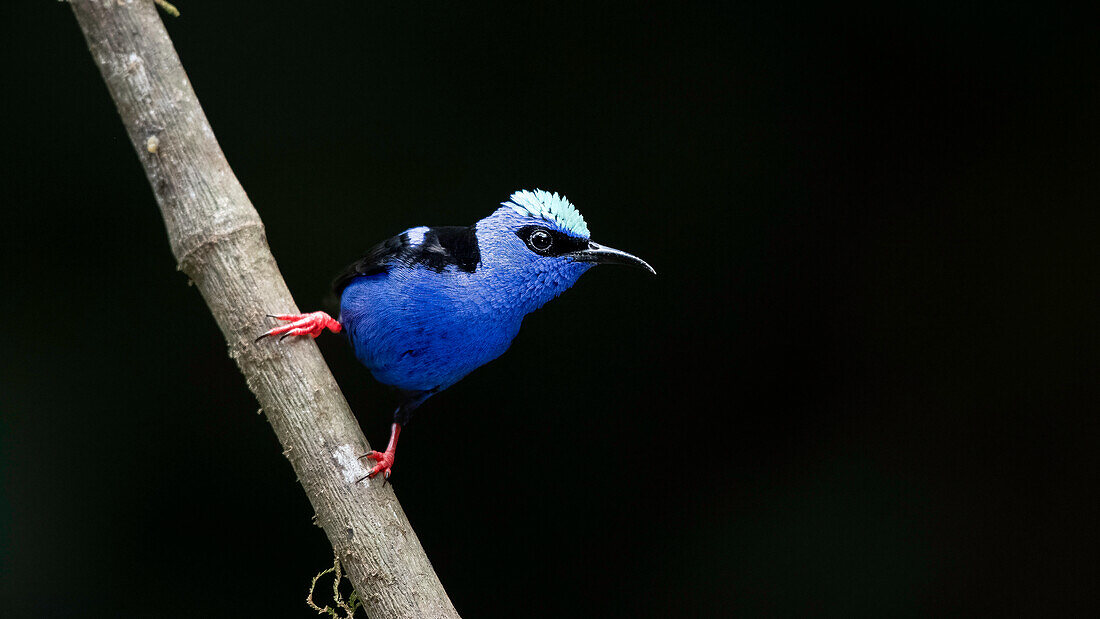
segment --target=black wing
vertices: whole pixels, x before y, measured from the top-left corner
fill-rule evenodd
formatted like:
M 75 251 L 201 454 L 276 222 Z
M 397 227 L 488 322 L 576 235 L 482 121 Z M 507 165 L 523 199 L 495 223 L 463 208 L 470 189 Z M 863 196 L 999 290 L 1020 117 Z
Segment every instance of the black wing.
M 341 272 L 333 282 L 333 291 L 339 297 L 345 287 L 358 277 L 386 273 L 391 268 L 397 266 L 411 267 L 421 264 L 440 273 L 451 264 L 461 271 L 473 273 L 481 261 L 475 226 L 428 227 L 419 243 L 413 243 L 408 233 L 404 232 L 377 245 Z

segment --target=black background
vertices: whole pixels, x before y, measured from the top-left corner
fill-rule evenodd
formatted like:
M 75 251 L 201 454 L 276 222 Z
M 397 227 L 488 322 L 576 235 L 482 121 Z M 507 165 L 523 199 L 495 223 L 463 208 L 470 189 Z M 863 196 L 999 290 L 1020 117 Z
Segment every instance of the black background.
M 602 266 L 528 320 L 510 352 L 430 401 L 403 435 L 392 483 L 457 608 L 467 617 L 1021 614 L 1078 616 L 1095 603 L 1098 507 L 1097 238 L 1100 40 L 1090 19 L 1029 4 L 992 4 L 983 10 L 915 2 L 888 8 L 560 3 L 180 2 L 183 17 L 166 21 L 217 137 L 266 225 L 270 245 L 301 307 L 322 308 L 332 275 L 372 243 L 414 225 L 472 224 L 519 187 L 561 190 L 580 207 L 596 239 L 647 258 L 659 275 Z M 0 381 L 0 608 L 5 616 L 312 617 L 302 601 L 311 577 L 331 563 L 331 549 L 199 295 L 176 270 L 151 192 L 67 5 L 45 1 L 3 5 L 4 57 Z M 355 362 L 342 337 L 318 340 L 371 442 L 384 445 L 394 399 Z

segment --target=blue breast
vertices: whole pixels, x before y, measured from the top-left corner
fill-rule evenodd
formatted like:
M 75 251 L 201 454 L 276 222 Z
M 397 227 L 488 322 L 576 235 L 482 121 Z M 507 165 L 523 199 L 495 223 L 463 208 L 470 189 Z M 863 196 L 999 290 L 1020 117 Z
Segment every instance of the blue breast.
M 358 358 L 379 382 L 409 391 L 437 391 L 447 388 L 475 369 L 504 353 L 519 330 L 524 315 L 501 306 L 475 284 L 478 278 L 461 272 L 453 272 L 443 277 L 431 268 L 416 266 L 356 278 L 342 291 L 340 321 L 345 328 Z

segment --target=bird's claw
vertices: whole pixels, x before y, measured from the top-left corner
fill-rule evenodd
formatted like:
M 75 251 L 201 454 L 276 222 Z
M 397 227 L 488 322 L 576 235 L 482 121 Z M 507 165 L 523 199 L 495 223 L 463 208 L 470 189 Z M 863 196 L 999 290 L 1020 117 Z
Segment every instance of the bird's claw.
M 256 340 L 257 342 L 265 337 L 280 335 L 280 341 L 290 336 L 308 335 L 315 339 L 326 328 L 338 333 L 342 328 L 340 324 L 323 311 L 304 314 L 280 314 L 276 315 L 268 314 L 269 317 L 289 322 L 289 324 L 281 325 L 272 329 L 261 335 Z
M 384 477 L 383 486 L 387 482 L 391 475 L 395 457 L 395 453 L 390 451 L 382 452 L 372 451 L 359 457 L 359 459 L 367 458 L 375 461 L 378 463 L 369 471 L 367 475 L 359 479 L 358 482 L 369 478 L 374 479 L 380 472 Z

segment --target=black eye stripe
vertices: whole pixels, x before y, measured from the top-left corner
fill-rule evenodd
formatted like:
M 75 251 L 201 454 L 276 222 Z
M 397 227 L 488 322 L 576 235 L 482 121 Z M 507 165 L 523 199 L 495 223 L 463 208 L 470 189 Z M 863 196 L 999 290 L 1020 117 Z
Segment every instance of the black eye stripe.
M 517 230 L 517 236 L 522 239 L 531 251 L 542 256 L 555 257 L 587 248 L 589 243 L 587 239 L 573 237 L 559 231 L 536 225 L 528 225 Z M 532 236 L 536 231 L 548 234 L 551 242 L 545 249 L 541 249 L 533 243 Z

